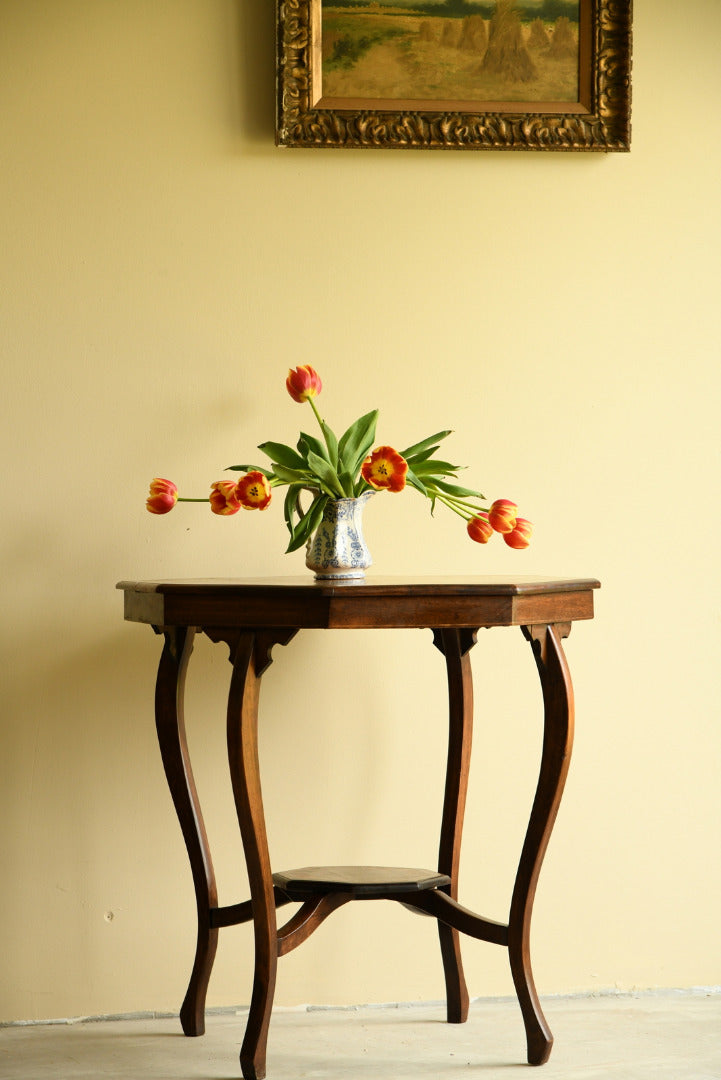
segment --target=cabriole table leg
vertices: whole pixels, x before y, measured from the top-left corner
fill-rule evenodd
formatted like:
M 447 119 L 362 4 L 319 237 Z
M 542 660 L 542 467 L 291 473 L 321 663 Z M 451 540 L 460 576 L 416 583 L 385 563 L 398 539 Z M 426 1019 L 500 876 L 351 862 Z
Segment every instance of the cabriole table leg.
M 529 1065 L 541 1065 L 547 1061 L 553 1045 L 553 1037 L 542 1011 L 533 980 L 530 956 L 530 927 L 533 903 L 538 877 L 559 807 L 570 761 L 573 736 L 574 707 L 571 680 L 560 639 L 570 633 L 570 624 L 521 627 L 524 635 L 531 644 L 539 671 L 544 703 L 544 738 L 539 778 L 515 882 L 509 918 L 509 955 L 512 973 L 523 1017 L 527 1040 L 527 1057 Z
M 210 926 L 210 909 L 217 907 L 217 890 L 213 866 L 189 756 L 186 737 L 183 705 L 185 676 L 195 634 L 194 628 L 164 628 L 165 642 L 158 669 L 155 699 L 156 725 L 163 766 L 188 853 L 194 883 L 197 908 L 197 938 L 195 959 L 187 991 L 180 1012 L 182 1029 L 187 1036 L 201 1036 L 205 1029 L 204 1010 L 208 984 L 217 948 L 218 930 Z
M 241 1071 L 245 1080 L 264 1080 L 267 1038 L 275 987 L 278 953 L 277 929 L 273 886 L 262 799 L 258 757 L 258 706 L 260 679 L 255 633 L 240 633 L 235 642 L 230 642 L 233 670 L 229 695 L 227 736 L 230 772 L 248 873 L 253 911 L 255 950 L 254 980 L 248 1020 L 240 1054 Z
M 449 702 L 449 734 L 447 767 L 438 864 L 438 871 L 451 877 L 451 885 L 445 890 L 453 900 L 458 900 L 458 880 L 463 822 L 464 818 L 471 750 L 473 718 L 473 693 L 469 651 L 476 640 L 476 632 L 450 628 L 434 630 L 434 644 L 443 653 L 446 662 Z M 458 930 L 439 920 L 438 928 L 446 985 L 447 1017 L 448 1023 L 463 1023 L 468 1019 L 469 998 L 463 970 Z

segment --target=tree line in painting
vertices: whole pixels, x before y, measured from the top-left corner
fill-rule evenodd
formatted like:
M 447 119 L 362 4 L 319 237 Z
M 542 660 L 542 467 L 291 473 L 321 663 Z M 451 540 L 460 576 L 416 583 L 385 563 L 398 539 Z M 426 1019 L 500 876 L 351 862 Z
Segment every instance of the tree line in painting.
M 435 16 L 460 17 L 477 14 L 489 20 L 496 9 L 496 0 L 443 0 L 439 4 L 438 0 L 417 0 L 419 2 L 395 4 L 400 14 L 404 9 Z M 574 22 L 579 22 L 579 0 L 541 0 L 540 4 L 535 0 L 516 0 L 514 5 L 523 20 L 539 18 L 546 22 L 552 22 L 561 17 L 565 17 Z M 323 7 L 363 9 L 374 5 L 368 0 L 322 0 Z

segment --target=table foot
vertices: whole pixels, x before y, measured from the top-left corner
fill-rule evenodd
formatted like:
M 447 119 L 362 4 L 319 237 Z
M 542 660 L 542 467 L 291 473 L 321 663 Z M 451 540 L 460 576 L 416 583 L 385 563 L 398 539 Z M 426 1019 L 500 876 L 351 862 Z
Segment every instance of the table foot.
M 242 1077 L 246 1080 L 265 1080 L 266 1074 L 265 1062 L 258 1066 L 253 1060 L 244 1060 L 241 1054 L 240 1060 Z
M 250 1010 L 240 1054 L 241 1071 L 244 1080 L 264 1080 L 266 1073 L 266 1054 L 268 1030 L 275 988 L 276 964 L 273 963 L 261 970 L 262 965 L 256 964 L 256 968 Z
M 218 944 L 218 930 L 212 929 L 203 933 L 199 931 L 194 965 L 186 995 L 180 1010 L 180 1021 L 183 1032 L 186 1036 L 193 1037 L 203 1035 L 205 1031 L 205 1009 L 207 990 Z
M 542 1011 L 535 987 L 531 967 L 528 949 L 516 940 L 513 934 L 509 934 L 509 956 L 513 978 L 525 1028 L 527 1047 L 527 1060 L 529 1065 L 542 1065 L 548 1060 L 553 1044 L 553 1036 Z
M 439 922 L 438 929 L 445 979 L 446 993 L 446 1008 L 447 1022 L 460 1024 L 467 1021 L 469 1008 L 469 996 L 464 976 L 458 931 Z
M 548 1061 L 553 1045 L 553 1037 L 546 1025 L 544 1023 L 544 1028 L 527 1034 L 527 1061 L 530 1066 L 539 1066 L 544 1064 Z

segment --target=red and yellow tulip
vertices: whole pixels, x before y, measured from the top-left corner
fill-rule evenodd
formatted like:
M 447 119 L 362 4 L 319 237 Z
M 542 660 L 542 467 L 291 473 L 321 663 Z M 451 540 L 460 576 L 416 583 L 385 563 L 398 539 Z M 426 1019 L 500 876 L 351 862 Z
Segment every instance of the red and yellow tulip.
M 372 487 L 377 490 L 387 490 L 393 492 L 400 492 L 405 487 L 408 465 L 404 458 L 395 450 L 388 446 L 382 446 L 375 449 L 363 462 L 361 469 L 361 474 L 364 480 Z
M 518 517 L 514 529 L 509 533 L 504 534 L 503 538 L 506 544 L 513 549 L 520 550 L 528 547 L 533 529 L 532 523 L 526 519 Z
M 515 527 L 518 509 L 517 505 L 509 500 L 505 499 L 498 499 L 491 505 L 488 515 L 491 526 L 497 532 L 504 534 L 510 533 Z
M 146 502 L 146 507 L 149 512 L 155 514 L 166 514 L 172 510 L 178 499 L 178 490 L 176 485 L 171 481 L 161 478 L 154 478 L 150 484 L 150 492 Z
M 487 513 L 481 512 L 470 519 L 467 523 L 467 530 L 468 534 L 473 541 L 483 544 L 487 543 L 493 535 L 494 531 L 489 521 Z
M 261 471 L 251 470 L 240 479 L 235 486 L 235 496 L 239 503 L 244 509 L 251 510 L 257 509 L 264 510 L 270 503 L 272 494 L 269 481 Z
M 298 403 L 303 403 L 317 396 L 322 391 L 322 383 L 318 374 L 311 365 L 303 365 L 290 370 L 286 382 L 286 387 L 291 397 Z
M 236 494 L 237 484 L 233 481 L 218 481 L 211 484 L 211 493 L 209 499 L 212 512 L 219 515 L 231 515 L 236 513 L 241 509 L 241 504 Z

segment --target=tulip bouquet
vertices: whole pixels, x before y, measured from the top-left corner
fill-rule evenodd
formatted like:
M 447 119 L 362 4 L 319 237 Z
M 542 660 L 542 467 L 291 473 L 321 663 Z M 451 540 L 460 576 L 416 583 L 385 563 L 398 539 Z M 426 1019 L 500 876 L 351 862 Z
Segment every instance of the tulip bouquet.
M 174 482 L 156 477 L 151 483 L 146 505 L 149 513 L 166 514 L 179 502 L 208 502 L 213 513 L 231 516 L 240 510 L 264 510 L 270 505 L 274 488 L 287 487 L 284 503 L 285 522 L 290 536 L 287 553 L 298 549 L 312 537 L 330 500 L 357 498 L 369 491 L 388 491 L 396 494 L 409 485 L 430 501 L 432 511 L 439 502 L 465 520 L 469 538 L 485 545 L 496 531 L 511 548 L 522 549 L 529 546 L 532 524 L 518 515 L 515 503 L 502 498 L 485 507 L 483 494 L 456 482 L 461 467 L 434 456 L 450 431 L 441 431 L 399 452 L 386 444 L 374 448 L 378 413 L 377 409 L 358 418 L 339 439 L 320 415 L 315 400 L 323 388 L 319 375 L 309 364 L 290 370 L 285 385 L 293 401 L 310 405 L 320 430 L 321 438 L 301 432 L 295 448 L 279 442 L 264 442 L 258 447 L 269 459 L 270 467 L 246 464 L 230 466 L 228 471 L 242 472 L 240 479 L 213 482 L 209 497 L 203 499 L 180 496 Z M 300 499 L 304 493 L 312 498 L 304 511 Z

